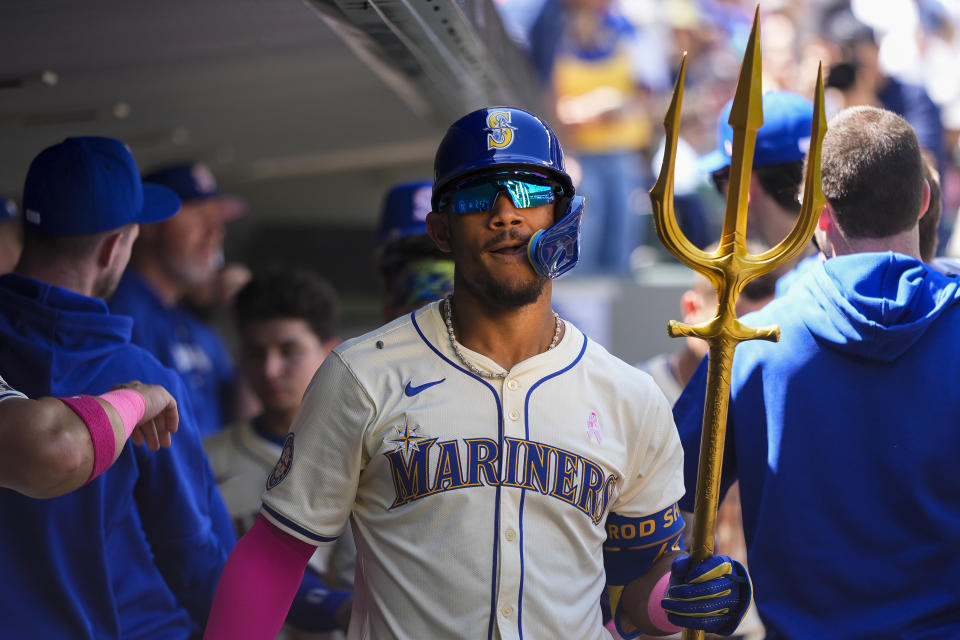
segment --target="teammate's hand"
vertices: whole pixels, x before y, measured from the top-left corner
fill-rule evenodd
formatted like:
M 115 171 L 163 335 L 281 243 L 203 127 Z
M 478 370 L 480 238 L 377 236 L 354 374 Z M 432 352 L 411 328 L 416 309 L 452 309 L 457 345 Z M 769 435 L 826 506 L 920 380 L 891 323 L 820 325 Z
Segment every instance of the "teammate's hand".
M 693 629 L 700 629 L 725 636 L 733 634 L 752 602 L 752 586 L 748 575 L 743 565 L 727 556 L 719 555 L 712 556 L 692 569 L 690 555 L 679 556 L 672 564 L 670 583 L 661 605 L 672 624 Z
M 163 447 L 169 447 L 172 441 L 170 436 L 177 431 L 179 423 L 179 417 L 176 400 L 161 386 L 144 384 L 138 381 L 132 381 L 113 387 L 130 389 L 140 393 L 145 398 L 145 411 L 143 417 L 130 435 L 130 441 L 137 446 L 145 444 L 152 451 L 156 451 Z

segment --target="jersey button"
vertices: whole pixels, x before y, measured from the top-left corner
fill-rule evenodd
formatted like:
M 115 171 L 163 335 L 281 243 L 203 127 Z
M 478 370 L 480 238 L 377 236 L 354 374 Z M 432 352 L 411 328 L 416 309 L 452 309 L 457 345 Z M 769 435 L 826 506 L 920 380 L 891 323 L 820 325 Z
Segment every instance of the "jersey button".
M 511 528 L 507 528 L 505 531 L 505 537 L 507 541 L 511 541 L 512 542 L 516 537 L 516 531 Z
M 513 390 L 517 390 L 520 386 L 518 382 L 514 379 L 510 379 L 507 383 L 507 385 L 508 389 Z
M 505 617 L 509 618 L 512 615 L 513 611 L 513 607 L 510 605 L 504 605 L 501 609 L 501 614 Z
M 519 411 L 515 410 L 511 410 L 508 415 L 509 419 L 514 421 L 518 421 L 520 417 L 520 415 Z

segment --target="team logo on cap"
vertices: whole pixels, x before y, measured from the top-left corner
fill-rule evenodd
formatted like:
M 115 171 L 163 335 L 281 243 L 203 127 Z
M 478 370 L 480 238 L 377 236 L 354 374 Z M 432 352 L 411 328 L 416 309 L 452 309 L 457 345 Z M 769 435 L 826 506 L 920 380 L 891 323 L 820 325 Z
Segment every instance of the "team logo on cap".
M 491 111 L 487 117 L 487 122 L 488 128 L 484 130 L 488 132 L 487 140 L 488 144 L 488 150 L 493 149 L 505 149 L 509 147 L 514 140 L 514 132 L 517 128 L 511 125 L 511 114 L 507 111 Z
M 280 457 L 273 470 L 267 480 L 266 489 L 269 490 L 277 486 L 287 475 L 292 465 L 294 449 L 294 434 L 290 433 L 286 436 Z
M 216 181 L 212 172 L 205 164 L 199 163 L 193 165 L 190 169 L 191 178 L 194 184 L 195 189 L 201 194 L 207 195 L 215 193 L 217 189 Z
M 418 188 L 414 193 L 412 198 L 413 210 L 413 218 L 418 221 L 425 221 L 428 213 L 432 210 L 432 205 L 431 201 L 432 195 L 432 185 Z

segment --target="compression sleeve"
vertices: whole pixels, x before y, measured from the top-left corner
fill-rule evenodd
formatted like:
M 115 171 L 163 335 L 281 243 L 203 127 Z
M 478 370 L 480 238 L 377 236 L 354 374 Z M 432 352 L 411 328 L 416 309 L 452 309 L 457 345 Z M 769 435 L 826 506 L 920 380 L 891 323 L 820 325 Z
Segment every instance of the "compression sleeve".
M 232 640 L 239 638 L 272 640 L 279 633 L 291 603 L 299 587 L 307 564 L 315 550 L 315 546 L 300 541 L 271 524 L 261 515 L 247 534 L 242 537 L 229 557 L 217 588 L 204 636 L 204 640 Z

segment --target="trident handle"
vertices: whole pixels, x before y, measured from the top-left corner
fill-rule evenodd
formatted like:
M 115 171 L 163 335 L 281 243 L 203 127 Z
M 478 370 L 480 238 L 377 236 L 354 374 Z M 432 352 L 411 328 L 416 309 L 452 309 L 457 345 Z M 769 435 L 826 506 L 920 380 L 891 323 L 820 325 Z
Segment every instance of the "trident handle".
M 664 120 L 667 135 L 661 172 L 650 193 L 656 230 L 662 243 L 679 261 L 703 275 L 713 284 L 718 296 L 718 310 L 711 320 L 696 326 L 670 321 L 667 331 L 671 337 L 690 336 L 705 339 L 709 345 L 709 358 L 692 539 L 690 551 L 694 566 L 714 553 L 714 540 L 730 389 L 730 378 L 735 348 L 741 341 L 757 339 L 778 341 L 779 327 L 753 328 L 740 323 L 734 310 L 738 294 L 749 281 L 775 269 L 792 259 L 808 245 L 825 199 L 821 191 L 820 164 L 822 140 L 826 130 L 823 100 L 822 64 L 818 74 L 811 139 L 801 211 L 794 227 L 784 240 L 761 254 L 749 254 L 746 248 L 747 199 L 757 130 L 763 125 L 760 54 L 759 9 L 758 5 L 741 69 L 729 121 L 734 130 L 731 172 L 722 233 L 718 248 L 711 253 L 699 249 L 684 236 L 676 219 L 673 202 L 675 165 L 686 65 L 684 54 L 671 102 Z M 703 639 L 703 631 L 684 629 L 683 640 Z

